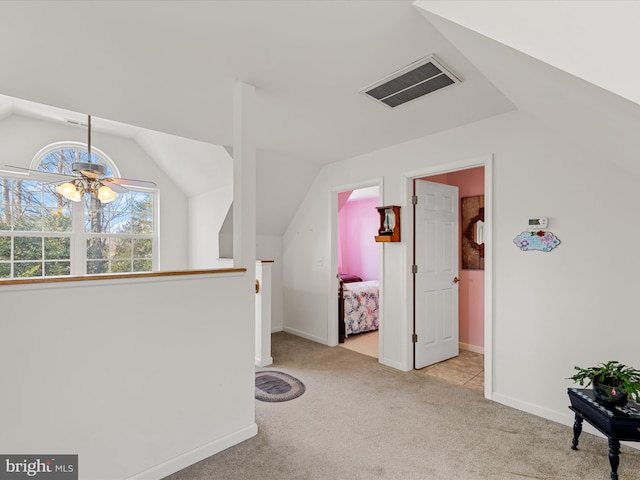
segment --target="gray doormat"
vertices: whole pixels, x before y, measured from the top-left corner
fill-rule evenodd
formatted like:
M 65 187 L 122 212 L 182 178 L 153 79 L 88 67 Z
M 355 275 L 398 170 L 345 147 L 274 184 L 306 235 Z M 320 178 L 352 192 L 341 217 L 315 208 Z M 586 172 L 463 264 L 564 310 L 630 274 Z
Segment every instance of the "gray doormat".
M 269 402 L 281 402 L 291 400 L 298 397 L 304 393 L 305 389 L 305 385 L 300 381 L 294 377 L 285 373 L 276 371 L 258 371 L 255 377 L 255 398 L 262 401 Z

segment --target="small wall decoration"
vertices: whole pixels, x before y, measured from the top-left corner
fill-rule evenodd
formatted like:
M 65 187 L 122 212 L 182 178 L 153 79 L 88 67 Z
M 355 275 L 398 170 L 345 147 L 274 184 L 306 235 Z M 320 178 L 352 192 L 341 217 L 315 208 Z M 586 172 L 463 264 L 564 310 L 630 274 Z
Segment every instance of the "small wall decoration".
M 462 250 L 462 269 L 477 269 L 484 270 L 484 195 L 468 197 L 461 198 L 461 216 L 462 240 L 461 244 Z
M 393 206 L 384 206 L 376 207 L 379 213 L 380 221 L 380 227 L 378 231 L 378 235 L 374 237 L 376 242 L 400 242 L 400 206 L 391 205 Z
M 525 231 L 521 233 L 513 240 L 514 244 L 524 251 L 531 250 L 537 250 L 545 252 L 549 252 L 550 251 L 560 244 L 560 240 L 550 231 L 541 231 Z

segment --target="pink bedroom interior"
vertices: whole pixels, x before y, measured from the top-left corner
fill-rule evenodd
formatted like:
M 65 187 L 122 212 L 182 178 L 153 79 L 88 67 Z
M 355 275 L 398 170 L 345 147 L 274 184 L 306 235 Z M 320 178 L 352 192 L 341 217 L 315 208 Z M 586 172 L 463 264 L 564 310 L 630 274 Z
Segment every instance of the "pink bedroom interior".
M 338 272 L 360 276 L 364 281 L 379 280 L 379 248 L 374 238 L 378 234 L 379 216 L 376 208 L 380 202 L 376 186 L 372 189 L 366 189 L 369 193 L 365 196 L 359 196 L 352 191 L 340 192 L 338 198 Z
M 357 190 L 338 193 L 338 273 L 357 275 L 366 281 L 379 279 L 379 244 L 374 241 L 379 225 L 379 216 L 376 208 L 379 204 L 379 195 L 376 187 L 368 189 L 365 195 L 358 195 Z M 459 269 L 459 340 L 461 348 L 479 353 L 484 353 L 484 270 L 467 270 Z M 484 195 L 484 167 L 480 167 L 422 178 L 423 180 L 457 186 L 460 198 Z M 460 221 L 460 232 L 465 229 Z M 460 258 L 459 265 L 463 265 Z

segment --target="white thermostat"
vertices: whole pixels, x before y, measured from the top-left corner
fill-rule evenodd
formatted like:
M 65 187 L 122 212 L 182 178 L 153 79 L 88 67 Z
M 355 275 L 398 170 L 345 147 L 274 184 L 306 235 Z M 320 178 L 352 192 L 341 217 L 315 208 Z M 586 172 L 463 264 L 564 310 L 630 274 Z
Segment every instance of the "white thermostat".
M 536 218 L 529 218 L 528 221 L 527 229 L 530 230 L 542 230 L 547 229 L 548 225 L 548 218 L 546 217 L 540 217 Z

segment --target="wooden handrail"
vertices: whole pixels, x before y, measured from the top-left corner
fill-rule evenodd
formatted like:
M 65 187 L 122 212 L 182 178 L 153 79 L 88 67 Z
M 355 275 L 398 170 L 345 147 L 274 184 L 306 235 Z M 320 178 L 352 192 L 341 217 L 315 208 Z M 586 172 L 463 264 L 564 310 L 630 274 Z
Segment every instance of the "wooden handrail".
M 246 272 L 246 268 L 223 268 L 219 269 L 187 270 L 156 272 L 107 274 L 59 277 L 16 278 L 4 280 L 0 280 L 0 287 L 4 285 L 46 284 L 49 283 L 75 282 L 80 281 L 106 280 L 121 279 L 163 277 L 212 274 L 235 273 L 241 273 Z

